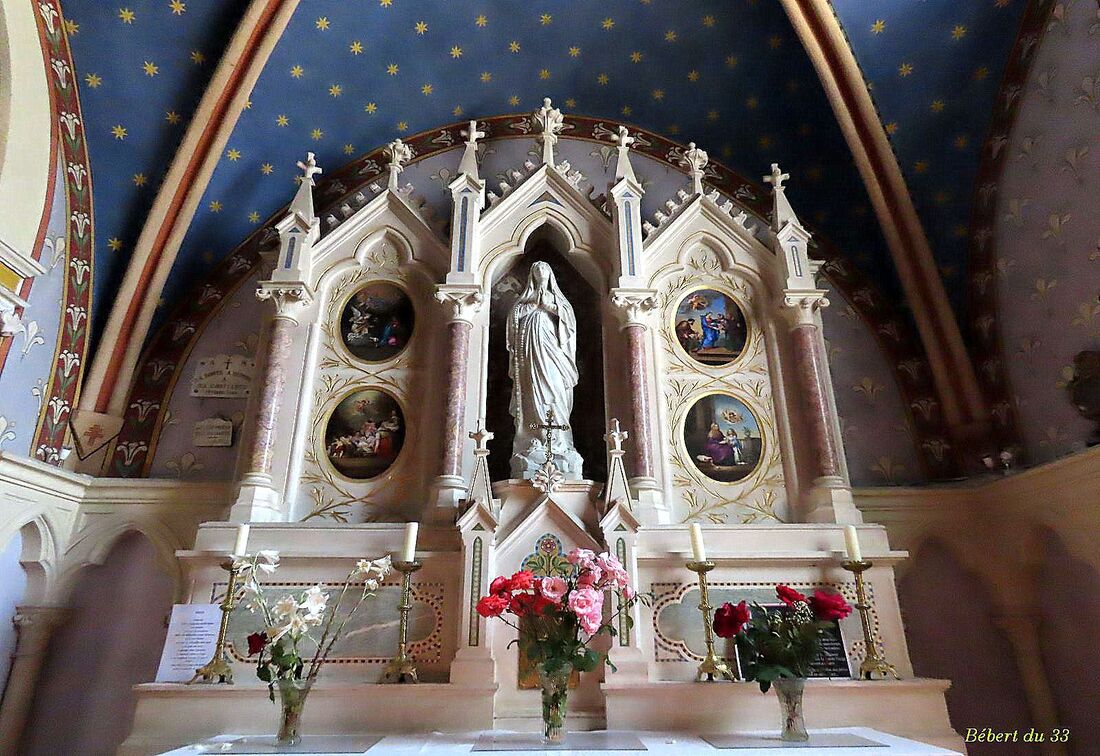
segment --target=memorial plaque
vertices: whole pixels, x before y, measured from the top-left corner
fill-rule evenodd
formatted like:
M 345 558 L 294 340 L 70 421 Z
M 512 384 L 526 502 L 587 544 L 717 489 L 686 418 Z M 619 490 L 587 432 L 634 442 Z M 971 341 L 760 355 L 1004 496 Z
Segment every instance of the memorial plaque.
M 809 673 L 809 678 L 851 678 L 851 672 L 845 649 L 846 649 L 838 621 L 832 619 L 821 637 L 819 651 L 811 663 Z M 770 604 L 762 604 L 767 610 L 785 609 L 785 604 Z M 741 665 L 740 654 L 737 663 L 742 679 L 744 679 L 744 671 Z
M 221 610 L 218 604 L 178 604 L 173 606 L 168 630 L 155 682 L 187 682 L 194 677 L 196 669 L 206 664 L 213 655 L 221 620 Z
M 229 355 L 221 354 L 200 360 L 192 379 L 190 396 L 202 398 L 245 398 L 249 396 L 255 368 L 255 360 L 242 355 Z
M 223 418 L 210 418 L 196 422 L 193 428 L 192 445 L 196 447 L 231 447 L 233 443 L 233 425 L 231 421 Z

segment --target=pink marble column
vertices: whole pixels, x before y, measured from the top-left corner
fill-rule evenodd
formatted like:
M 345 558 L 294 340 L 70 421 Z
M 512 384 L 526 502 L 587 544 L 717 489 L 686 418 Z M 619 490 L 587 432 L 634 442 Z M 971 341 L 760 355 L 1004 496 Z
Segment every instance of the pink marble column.
M 824 375 L 825 362 L 817 336 L 817 325 L 812 323 L 800 323 L 791 329 L 792 344 L 794 352 L 794 377 L 808 431 L 813 463 L 812 479 L 840 476 L 837 448 L 834 442 L 829 414 L 829 404 L 826 394 Z
M 453 320 L 448 325 L 448 347 L 444 433 L 441 474 L 445 476 L 461 476 L 462 445 L 464 440 L 469 344 L 472 324 L 464 320 Z
M 265 374 L 256 415 L 255 428 L 250 454 L 249 473 L 270 475 L 272 467 L 272 458 L 276 435 L 276 427 L 286 379 L 286 367 L 291 345 L 291 333 L 296 324 L 292 318 L 276 314 L 273 320 L 265 353 Z
M 630 379 L 630 392 L 634 439 L 632 459 L 635 477 L 653 478 L 653 468 L 651 440 L 648 375 L 647 369 L 648 359 L 645 325 L 638 323 L 629 323 L 623 328 L 627 338 Z

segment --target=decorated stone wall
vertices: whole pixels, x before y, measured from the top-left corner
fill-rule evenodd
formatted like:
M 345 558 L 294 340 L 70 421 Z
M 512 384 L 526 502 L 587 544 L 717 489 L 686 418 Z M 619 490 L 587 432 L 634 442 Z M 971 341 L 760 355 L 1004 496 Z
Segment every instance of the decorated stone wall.
M 1100 57 L 1100 21 L 1093 3 L 1068 4 L 1052 19 L 1035 55 L 1026 87 L 1007 94 L 1020 100 L 1018 116 L 1010 136 L 990 148 L 1005 151 L 1003 178 L 998 188 L 992 240 L 996 263 L 988 285 L 995 287 L 1002 351 L 1028 462 L 1036 465 L 1084 449 L 1095 426 L 1075 412 L 1066 389 L 1077 352 L 1100 349 L 1100 218 L 1096 211 L 1096 196 L 1100 188 L 1100 87 L 1096 62 Z M 979 370 L 998 370 L 996 362 L 980 365 Z

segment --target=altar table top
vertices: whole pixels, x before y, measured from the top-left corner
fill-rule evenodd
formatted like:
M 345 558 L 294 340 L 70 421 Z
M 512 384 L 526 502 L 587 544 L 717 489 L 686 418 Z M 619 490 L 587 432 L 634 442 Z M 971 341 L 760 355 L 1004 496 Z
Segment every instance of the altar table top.
M 532 742 L 514 750 L 497 750 L 502 740 L 523 739 L 521 735 L 496 731 L 480 733 L 438 733 L 382 736 L 371 745 L 377 736 L 305 736 L 301 746 L 291 749 L 272 749 L 273 737 L 224 735 L 167 752 L 161 756 L 205 756 L 212 753 L 233 756 L 279 753 L 300 756 L 411 756 L 422 754 L 440 756 L 489 752 L 495 756 L 532 756 L 536 754 L 573 754 L 581 756 L 652 753 L 670 756 L 693 756 L 700 754 L 735 756 L 812 756 L 961 756 L 956 752 L 862 727 L 811 730 L 811 741 L 805 744 L 783 744 L 775 732 L 749 732 L 719 736 L 703 734 L 645 732 L 623 733 L 575 733 L 596 736 L 608 745 L 607 749 L 594 750 L 589 743 L 577 744 L 577 750 L 533 746 L 539 735 L 526 732 Z M 709 741 L 730 746 L 716 749 Z M 639 740 L 646 750 L 638 750 Z

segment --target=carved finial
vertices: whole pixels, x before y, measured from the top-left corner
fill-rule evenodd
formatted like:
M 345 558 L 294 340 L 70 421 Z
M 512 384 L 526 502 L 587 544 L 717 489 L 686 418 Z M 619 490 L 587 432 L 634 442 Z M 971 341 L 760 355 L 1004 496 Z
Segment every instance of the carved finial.
M 608 433 L 603 437 L 608 444 L 608 451 L 612 453 L 619 453 L 623 452 L 622 444 L 629 436 L 629 431 L 621 431 L 619 421 L 616 417 L 610 421 Z
M 311 152 L 307 152 L 307 157 L 304 162 L 300 161 L 297 162 L 297 167 L 303 171 L 302 182 L 311 185 L 315 185 L 313 175 L 323 173 L 323 169 L 318 166 L 315 157 L 315 153 Z
M 397 139 L 387 145 L 383 153 L 389 161 L 387 166 L 389 170 L 389 174 L 388 189 L 396 191 L 398 187 L 398 174 L 403 171 L 403 164 L 412 158 L 412 149 L 400 139 Z
M 771 174 L 763 177 L 764 182 L 771 184 L 776 191 L 784 190 L 783 182 L 789 179 L 790 175 L 781 171 L 777 163 L 771 163 Z
M 492 432 L 486 429 L 479 423 L 476 430 L 469 433 L 469 437 L 475 442 L 475 453 L 480 452 L 488 453 L 487 443 L 496 436 Z
M 558 138 L 558 134 L 564 126 L 564 120 L 560 110 L 552 107 L 551 98 L 545 97 L 541 108 L 531 115 L 535 126 L 541 129 L 539 137 L 542 144 L 542 160 L 544 164 L 554 166 L 553 148 Z
M 637 140 L 630 136 L 628 129 L 624 126 L 620 125 L 618 128 L 618 134 L 612 137 L 617 145 L 618 155 L 615 176 L 616 183 L 624 177 L 636 182 L 636 178 L 629 160 L 629 146 Z
M 461 136 L 466 137 L 465 148 L 458 170 L 459 175 L 464 173 L 474 180 L 480 180 L 479 176 L 476 151 L 477 147 L 477 140 L 486 136 L 486 132 L 478 130 L 477 120 L 470 120 L 467 128 L 460 132 Z
M 689 142 L 688 149 L 683 154 L 679 161 L 681 165 L 687 168 L 692 179 L 693 183 L 693 192 L 696 194 L 703 194 L 703 189 L 702 181 L 704 173 L 704 168 L 709 164 L 709 157 L 705 151 L 697 147 L 694 142 Z

